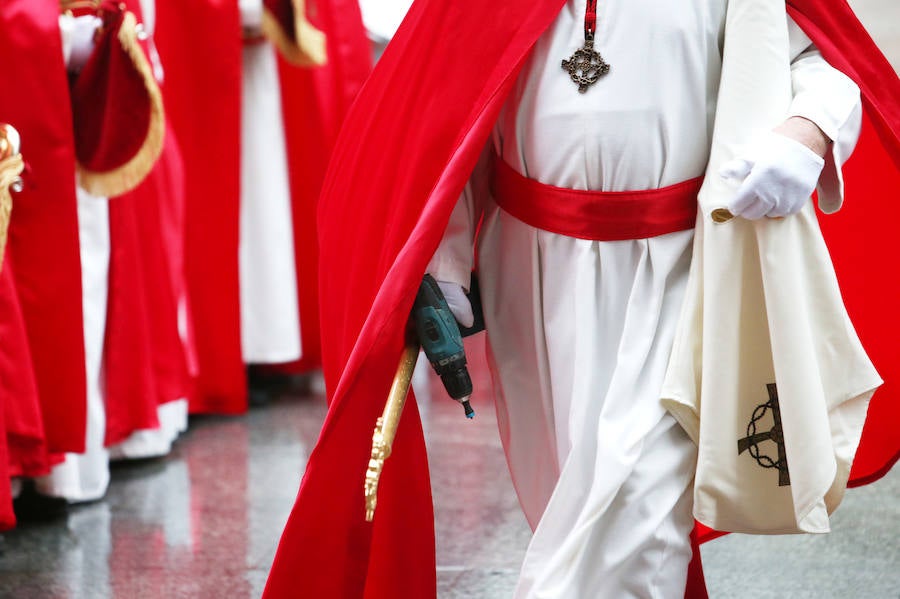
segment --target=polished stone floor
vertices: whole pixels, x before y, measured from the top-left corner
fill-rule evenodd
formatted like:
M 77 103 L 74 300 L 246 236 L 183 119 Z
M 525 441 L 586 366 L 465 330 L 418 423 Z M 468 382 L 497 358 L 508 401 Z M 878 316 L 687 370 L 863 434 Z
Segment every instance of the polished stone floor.
M 295 496 L 303 466 L 326 410 L 323 396 L 284 397 L 241 418 L 196 418 L 169 458 L 116 466 L 108 498 L 98 503 L 72 508 L 68 516 L 45 524 L 27 524 L 3 536 L 0 546 L 0 597 L 69 599 L 256 598 L 261 593 L 280 533 Z M 495 429 L 496 425 L 486 394 L 485 368 L 476 368 L 476 420 L 465 421 L 458 405 L 443 397 L 431 377 L 422 378 L 420 401 L 428 440 L 436 505 L 439 596 L 443 599 L 492 599 L 510 596 L 530 533 L 516 502 Z M 816 537 L 729 537 L 711 542 L 703 550 L 711 597 L 741 599 L 792 598 L 900 598 L 900 471 L 895 471 L 876 485 L 851 491 L 833 520 L 835 533 Z M 477 341 L 470 348 L 470 356 L 481 351 Z

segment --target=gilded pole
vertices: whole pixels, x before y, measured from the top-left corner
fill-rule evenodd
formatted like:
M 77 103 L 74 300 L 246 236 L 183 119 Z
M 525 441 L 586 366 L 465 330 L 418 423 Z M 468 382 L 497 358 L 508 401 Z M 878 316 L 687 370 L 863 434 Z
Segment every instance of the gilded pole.
M 418 343 L 411 343 L 404 348 L 384 409 L 382 416 L 378 418 L 372 440 L 372 449 L 364 486 L 366 505 L 366 520 L 370 523 L 373 519 L 376 506 L 378 485 L 385 461 L 390 455 L 392 446 L 408 393 L 419 351 Z

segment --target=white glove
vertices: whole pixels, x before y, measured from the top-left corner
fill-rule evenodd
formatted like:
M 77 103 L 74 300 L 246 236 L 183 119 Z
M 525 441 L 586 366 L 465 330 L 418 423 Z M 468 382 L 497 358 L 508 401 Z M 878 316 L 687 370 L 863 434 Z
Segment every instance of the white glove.
M 238 1 L 242 27 L 246 30 L 253 31 L 259 31 L 261 28 L 263 8 L 263 4 L 262 0 L 240 0 Z
M 474 326 L 474 316 L 471 304 L 462 287 L 457 283 L 442 281 L 437 281 L 438 286 L 443 294 L 447 302 L 451 312 L 459 324 L 466 328 Z
M 721 177 L 741 183 L 735 195 L 726 207 L 733 214 L 750 220 L 764 217 L 784 217 L 800 211 L 815 189 L 825 160 L 803 144 L 788 137 L 774 132 L 769 132 L 744 155 L 726 163 L 718 172 Z
M 68 32 L 64 37 L 69 44 L 68 53 L 64 50 L 64 54 L 67 58 L 67 67 L 69 71 L 77 72 L 83 68 L 93 52 L 95 44 L 94 40 L 96 31 L 102 23 L 101 19 L 95 16 L 87 15 L 73 18 Z

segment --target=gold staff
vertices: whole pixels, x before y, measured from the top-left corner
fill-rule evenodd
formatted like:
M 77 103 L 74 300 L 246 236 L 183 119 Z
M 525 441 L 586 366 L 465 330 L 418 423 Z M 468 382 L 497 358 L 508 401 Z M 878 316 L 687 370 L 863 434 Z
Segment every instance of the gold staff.
M 382 416 L 378 418 L 373 436 L 371 454 L 365 480 L 366 520 L 370 523 L 373 519 L 377 501 L 377 491 L 380 477 L 385 461 L 390 455 L 392 446 L 403 409 L 405 404 L 419 351 L 419 345 L 415 342 L 409 342 L 404 349 L 389 394 Z

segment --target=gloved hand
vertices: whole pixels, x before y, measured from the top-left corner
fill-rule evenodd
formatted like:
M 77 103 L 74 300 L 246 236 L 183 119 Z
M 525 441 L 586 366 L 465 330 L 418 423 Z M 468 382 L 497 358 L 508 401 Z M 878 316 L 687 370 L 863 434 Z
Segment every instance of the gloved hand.
M 724 164 L 718 173 L 721 177 L 741 183 L 735 195 L 726 207 L 733 215 L 752 220 L 766 217 L 783 217 L 799 212 L 813 193 L 824 165 L 824 159 L 802 143 L 779 133 L 769 132 L 745 154 Z
M 68 58 L 67 67 L 69 71 L 76 72 L 81 70 L 87 62 L 93 51 L 95 44 L 95 35 L 98 28 L 102 23 L 101 19 L 95 16 L 87 15 L 76 17 L 73 19 L 69 33 L 70 51 Z
M 437 283 L 447 302 L 451 312 L 459 324 L 466 328 L 474 326 L 474 315 L 472 306 L 462 287 L 456 283 L 437 280 Z
M 245 32 L 261 32 L 261 28 L 263 8 L 263 4 L 262 0 L 240 0 L 238 1 L 242 27 Z

